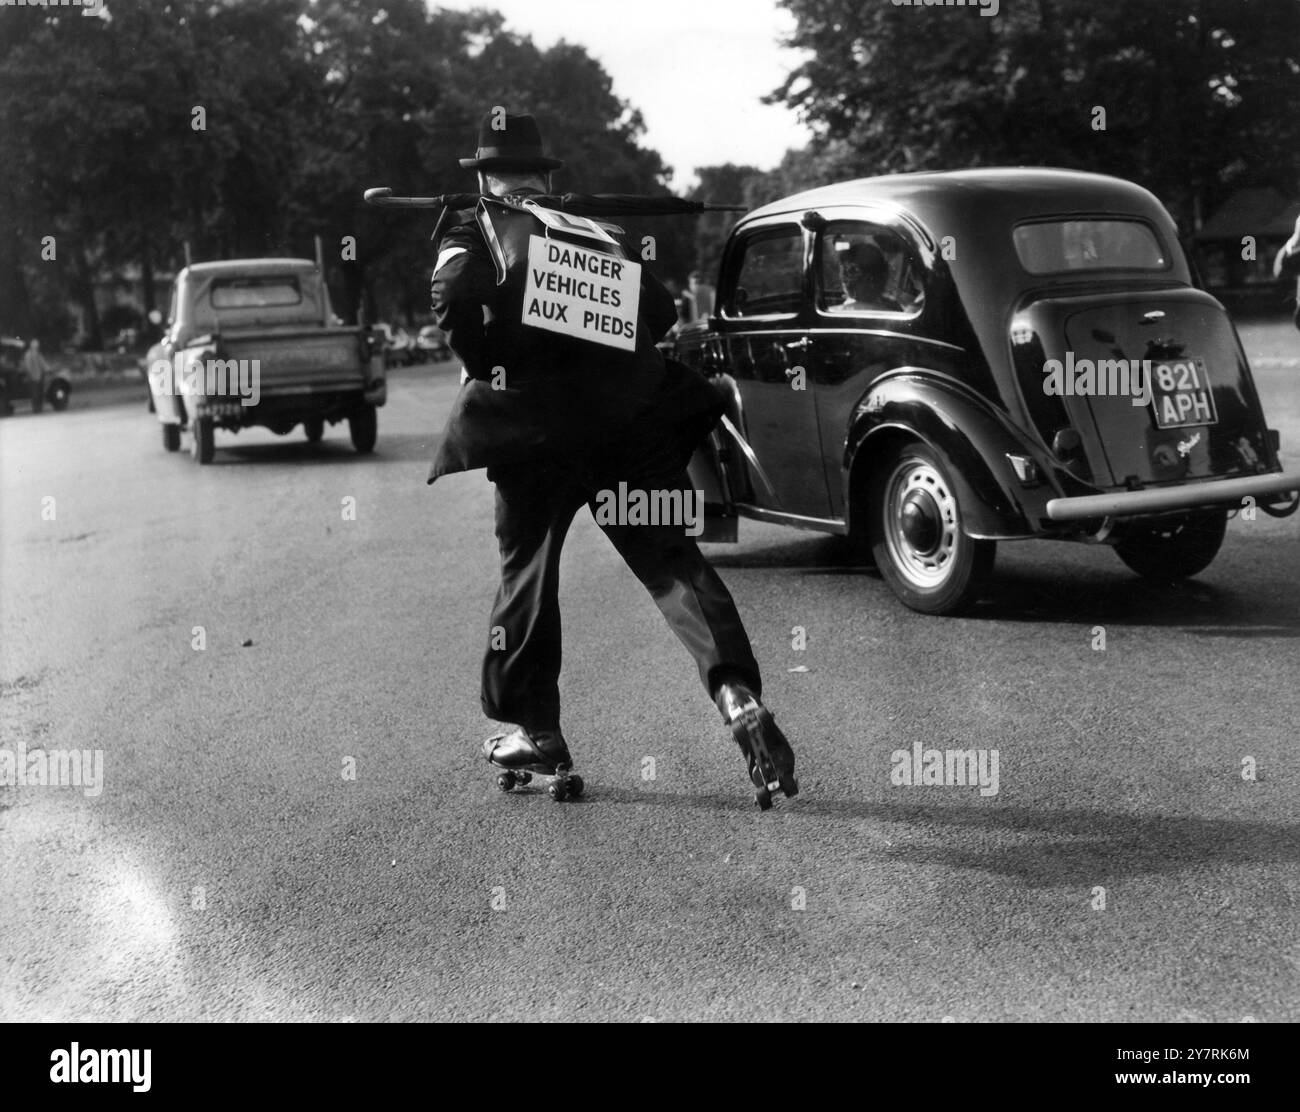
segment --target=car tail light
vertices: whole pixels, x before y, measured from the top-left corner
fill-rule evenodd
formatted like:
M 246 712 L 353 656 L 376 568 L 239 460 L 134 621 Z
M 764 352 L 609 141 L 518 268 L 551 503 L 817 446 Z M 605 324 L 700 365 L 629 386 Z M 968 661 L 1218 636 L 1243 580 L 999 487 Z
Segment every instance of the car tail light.
M 1041 480 L 1041 474 L 1036 462 L 1030 456 L 1016 453 L 1006 453 L 1006 456 L 1022 485 L 1029 486 L 1037 485 Z

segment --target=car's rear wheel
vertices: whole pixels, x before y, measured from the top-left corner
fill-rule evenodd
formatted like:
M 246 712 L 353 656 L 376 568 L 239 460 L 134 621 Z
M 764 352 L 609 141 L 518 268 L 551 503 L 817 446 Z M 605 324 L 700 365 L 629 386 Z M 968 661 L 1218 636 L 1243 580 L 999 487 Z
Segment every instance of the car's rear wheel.
M 1226 534 L 1227 513 L 1222 510 L 1207 510 L 1181 516 L 1158 524 L 1130 528 L 1116 541 L 1115 549 L 1121 560 L 1132 570 L 1144 578 L 1170 581 L 1194 576 L 1209 566 L 1217 555 Z
M 303 427 L 306 438 L 309 442 L 314 443 L 319 442 L 322 438 L 324 433 L 325 423 L 323 418 L 311 418 L 303 421 Z
M 179 425 L 175 424 L 162 424 L 162 436 L 164 449 L 169 452 L 174 452 L 178 451 L 181 445 L 181 429 Z
M 963 515 L 958 493 L 937 453 L 924 444 L 906 444 L 884 460 L 873 481 L 869 507 L 869 539 L 874 559 L 885 581 L 905 605 L 920 612 L 939 615 L 957 612 L 974 601 L 992 568 L 996 551 L 995 542 L 970 538 L 963 532 Z
M 366 454 L 373 451 L 377 438 L 377 411 L 375 405 L 363 404 L 355 409 L 349 417 L 349 427 L 352 443 L 358 453 Z
M 64 411 L 68 406 L 70 394 L 70 388 L 66 382 L 56 381 L 48 388 L 47 397 L 52 409 L 56 411 Z
M 192 423 L 192 432 L 191 453 L 194 459 L 202 466 L 212 462 L 214 455 L 215 447 L 213 422 L 211 417 L 197 417 Z

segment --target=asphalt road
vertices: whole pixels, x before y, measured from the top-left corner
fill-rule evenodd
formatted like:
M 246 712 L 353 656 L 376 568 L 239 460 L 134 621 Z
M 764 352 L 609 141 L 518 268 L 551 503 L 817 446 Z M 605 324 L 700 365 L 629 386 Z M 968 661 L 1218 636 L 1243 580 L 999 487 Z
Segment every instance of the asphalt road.
M 797 748 L 802 795 L 764 815 L 754 809 L 740 758 L 657 610 L 584 513 L 564 552 L 565 722 L 589 795 L 561 807 L 536 790 L 502 796 L 479 753 L 478 665 L 495 578 L 490 486 L 480 472 L 424 486 L 431 443 L 456 389 L 451 366 L 397 373 L 373 458 L 354 456 L 341 426 L 314 447 L 295 434 L 219 434 L 212 467 L 168 454 L 135 386 L 64 412 L 0 421 L 0 747 L 103 750 L 103 791 L 92 797 L 76 787 L 0 787 L 0 1019 L 515 1019 L 1300 1020 L 1300 714 L 1300 517 L 1232 522 L 1221 558 L 1193 583 L 1160 589 L 1133 578 L 1109 549 L 1036 543 L 1002 546 L 992 595 L 968 618 L 934 619 L 908 612 L 833 539 L 744 522 L 740 546 L 708 548 L 736 597 L 766 671 L 769 702 Z M 1300 462 L 1300 336 L 1283 323 L 1246 330 L 1268 413 Z M 914 746 L 998 750 L 999 790 L 891 784 L 892 754 Z M 791 648 L 793 627 L 806 629 L 807 649 Z

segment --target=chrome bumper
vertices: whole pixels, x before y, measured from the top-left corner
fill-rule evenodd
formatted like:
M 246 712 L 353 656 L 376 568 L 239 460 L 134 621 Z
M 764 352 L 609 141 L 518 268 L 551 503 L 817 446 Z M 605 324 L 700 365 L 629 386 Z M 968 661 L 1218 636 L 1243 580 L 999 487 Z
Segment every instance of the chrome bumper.
M 1047 517 L 1053 521 L 1073 521 L 1114 516 L 1131 516 L 1218 504 L 1239 502 L 1242 498 L 1300 490 L 1300 473 L 1274 473 L 1233 479 L 1206 481 L 1180 486 L 1051 499 L 1046 505 Z

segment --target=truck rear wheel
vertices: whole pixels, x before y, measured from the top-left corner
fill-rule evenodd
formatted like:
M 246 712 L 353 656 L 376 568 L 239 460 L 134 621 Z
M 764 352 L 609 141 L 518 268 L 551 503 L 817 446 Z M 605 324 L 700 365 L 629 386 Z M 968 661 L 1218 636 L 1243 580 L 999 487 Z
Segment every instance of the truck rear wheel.
M 191 452 L 194 459 L 201 465 L 211 464 L 215 451 L 213 422 L 211 417 L 197 417 L 192 423 L 192 437 Z
M 869 537 L 875 562 L 887 584 L 905 605 L 919 612 L 938 615 L 955 613 L 975 600 L 993 565 L 996 549 L 995 542 L 970 538 L 963 532 L 963 517 L 956 489 L 937 453 L 922 443 L 903 444 L 884 462 L 872 484 L 869 505 Z
M 175 452 L 179 450 L 181 443 L 181 430 L 179 425 L 175 424 L 162 424 L 162 436 L 164 449 L 169 452 Z
M 352 443 L 358 453 L 365 454 L 373 451 L 377 438 L 377 408 L 369 404 L 362 404 L 355 409 L 349 417 L 349 427 Z
M 1182 516 L 1165 523 L 1145 526 L 1126 531 L 1115 544 L 1115 551 L 1128 567 L 1142 577 L 1167 581 L 1191 577 L 1202 571 L 1213 562 L 1225 538 L 1227 515 L 1224 510 L 1208 510 Z
M 305 435 L 308 442 L 313 443 L 319 442 L 323 437 L 325 425 L 323 418 L 310 418 L 302 422 Z

